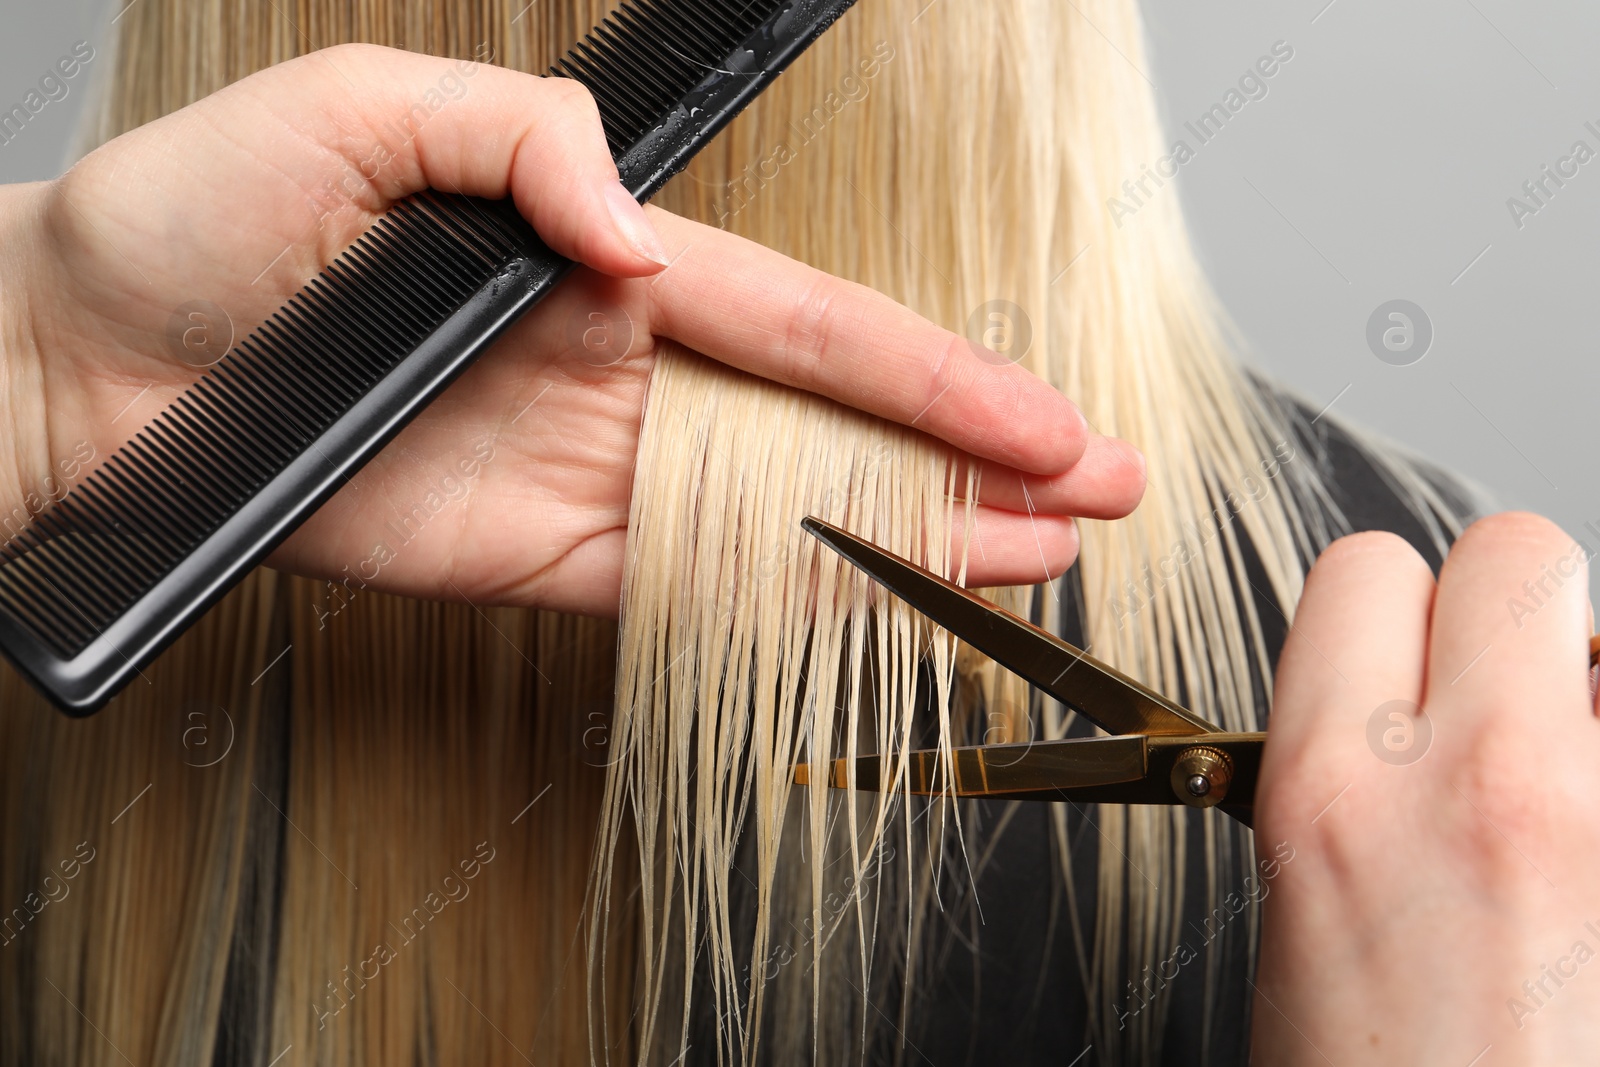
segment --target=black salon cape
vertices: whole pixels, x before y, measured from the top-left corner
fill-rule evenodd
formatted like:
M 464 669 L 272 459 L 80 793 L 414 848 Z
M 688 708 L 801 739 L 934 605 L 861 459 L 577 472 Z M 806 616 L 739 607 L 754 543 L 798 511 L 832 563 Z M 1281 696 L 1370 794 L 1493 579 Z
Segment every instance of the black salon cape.
M 1006 810 L 1005 801 L 971 802 L 978 823 L 964 825 L 969 855 L 993 847 L 993 857 L 979 876 L 975 892 L 983 914 L 973 953 L 970 901 L 946 901 L 945 930 L 930 931 L 940 962 L 915 977 L 912 1020 L 897 1056 L 878 1039 L 874 1062 L 885 1053 L 905 1064 L 1083 1067 L 1113 1062 L 1090 1044 L 1086 1031 L 1086 1002 L 1067 918 L 1068 906 L 1050 839 L 1049 805 L 1022 802 L 996 838 L 995 831 Z M 1204 1024 L 1205 957 L 1176 968 L 1159 1063 L 1178 1066 L 1247 1064 L 1250 996 L 1242 915 L 1236 936 L 1216 939 L 1224 948 L 1223 978 L 1213 995 L 1209 1029 Z M 1327 486 L 1353 531 L 1387 529 L 1409 540 L 1437 572 L 1442 559 L 1423 526 L 1342 430 L 1296 406 L 1306 457 L 1321 467 Z M 1078 889 L 1078 922 L 1091 938 L 1099 842 L 1093 805 L 1069 810 L 1069 837 Z M 1199 951 L 1210 928 L 1206 926 L 1204 851 L 1197 812 L 1192 815 L 1183 941 Z M 1241 594 L 1254 597 L 1274 665 L 1288 626 L 1277 605 L 1259 593 L 1270 585 L 1249 553 L 1251 586 Z M 1418 467 L 1463 517 L 1476 511 L 1465 488 L 1431 468 Z M 1076 621 L 1081 591 L 1075 567 L 1060 583 L 1061 596 L 1072 600 L 1064 616 Z M 1078 622 L 1071 621 L 1062 637 L 1082 647 Z M 1258 859 L 1271 853 L 1271 843 L 1257 842 Z M 1118 1004 L 1138 1008 L 1124 993 Z M 1248 872 L 1240 869 L 1236 881 L 1242 884 Z

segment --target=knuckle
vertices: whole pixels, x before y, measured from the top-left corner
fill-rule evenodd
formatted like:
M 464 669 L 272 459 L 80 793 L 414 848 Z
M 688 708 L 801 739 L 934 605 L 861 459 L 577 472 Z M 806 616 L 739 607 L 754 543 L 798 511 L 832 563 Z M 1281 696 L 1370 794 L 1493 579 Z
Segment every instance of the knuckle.
M 1548 742 L 1532 735 L 1517 716 L 1495 716 L 1477 728 L 1473 736 L 1458 746 L 1449 782 L 1463 803 L 1462 824 L 1476 854 L 1492 861 L 1528 864 L 1527 858 L 1569 845 L 1578 814 L 1593 809 L 1595 790 L 1584 775 L 1552 771 Z
M 1452 557 L 1458 553 L 1498 553 L 1510 548 L 1532 547 L 1545 552 L 1560 552 L 1571 542 L 1571 538 L 1556 524 L 1543 516 L 1527 512 L 1510 511 L 1487 516 L 1475 522 L 1464 531 L 1452 551 Z
M 1360 872 L 1372 840 L 1371 814 L 1359 796 L 1341 795 L 1345 781 L 1278 778 L 1260 783 L 1256 796 L 1254 822 L 1258 841 L 1285 841 L 1326 869 L 1336 872 Z
M 1342 537 L 1330 544 L 1318 557 L 1313 570 L 1377 569 L 1382 570 L 1406 569 L 1427 571 L 1431 575 L 1426 563 L 1409 542 L 1393 532 L 1376 530 L 1359 532 Z
M 587 87 L 573 78 L 559 77 L 551 77 L 544 80 L 560 106 L 587 117 L 598 115 L 598 105 L 593 95 Z
M 1006 424 L 1021 416 L 1026 406 L 1022 382 L 1016 374 L 991 372 L 997 369 L 974 356 L 974 343 L 958 333 L 952 333 L 929 377 L 928 403 L 948 393 L 961 397 L 964 405 L 974 412 L 973 420 L 993 424 Z
M 1295 616 L 1296 624 L 1319 617 L 1313 613 L 1302 613 L 1310 606 L 1346 600 L 1357 591 L 1390 590 L 1393 596 L 1431 600 L 1435 587 L 1433 571 L 1410 544 L 1395 534 L 1384 531 L 1368 531 L 1340 538 L 1325 548 L 1307 574 L 1305 591 Z
M 784 337 L 789 366 L 798 383 L 807 384 L 815 381 L 820 367 L 828 361 L 837 309 L 838 290 L 832 279 L 819 273 L 811 279 L 791 307 Z
M 321 56 L 337 64 L 342 61 L 352 63 L 362 63 L 376 59 L 389 50 L 377 45 L 363 42 L 348 42 L 325 46 L 311 54 Z

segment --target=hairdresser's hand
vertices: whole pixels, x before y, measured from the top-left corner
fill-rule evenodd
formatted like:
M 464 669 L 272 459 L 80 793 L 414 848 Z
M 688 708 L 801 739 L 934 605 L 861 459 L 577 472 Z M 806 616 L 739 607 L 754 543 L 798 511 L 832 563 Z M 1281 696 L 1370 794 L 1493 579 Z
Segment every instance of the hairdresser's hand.
M 926 430 L 985 460 L 982 559 L 974 553 L 970 575 L 975 584 L 1030 582 L 1066 568 L 1078 543 L 1069 515 L 1115 517 L 1130 511 L 1142 492 L 1142 460 L 1130 448 L 1090 433 L 1075 406 L 1017 367 L 987 363 L 968 343 L 866 288 L 839 281 L 740 238 L 636 205 L 618 183 L 591 98 L 575 83 L 365 46 L 345 46 L 284 63 L 107 144 L 54 183 L 6 189 L 0 217 L 9 233 L 0 256 L 9 327 L 6 393 L 17 453 L 0 466 L 8 506 L 85 441 L 103 458 L 196 376 L 179 343 L 229 331 L 214 315 L 174 321 L 174 311 L 201 300 L 223 308 L 241 338 L 334 257 L 394 201 L 426 187 L 514 200 L 552 248 L 586 266 L 510 333 L 273 557 L 274 564 L 312 575 L 360 574 L 377 587 L 421 595 L 615 613 L 641 409 L 654 354 L 667 338 L 757 374 L 825 394 Z M 1037 518 L 1026 515 L 1022 474 Z
M 1339 541 L 1311 571 L 1280 665 L 1255 818 L 1258 850 L 1293 847 L 1266 900 L 1254 1025 L 1255 1064 L 1398 1064 L 1448 1067 L 1593 1063 L 1600 1048 L 1600 731 L 1588 685 L 1587 640 L 1592 624 L 1583 549 L 1546 519 L 1507 513 L 1475 523 L 1457 542 L 1437 582 L 1415 551 L 1391 534 L 1362 534 Z M 1423 709 L 1414 722 L 1397 700 Z

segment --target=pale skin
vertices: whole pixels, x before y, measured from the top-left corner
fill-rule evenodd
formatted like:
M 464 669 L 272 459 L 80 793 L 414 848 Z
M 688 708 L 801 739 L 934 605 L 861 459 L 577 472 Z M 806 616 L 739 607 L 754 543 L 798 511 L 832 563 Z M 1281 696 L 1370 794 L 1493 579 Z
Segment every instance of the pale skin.
M 14 437 L 0 457 L 0 496 L 9 508 L 86 439 L 103 458 L 164 406 L 198 373 L 170 350 L 166 331 L 174 309 L 200 298 L 222 307 L 242 332 L 260 322 L 398 199 L 427 187 L 497 198 L 509 195 L 552 248 L 584 266 L 481 359 L 268 561 L 281 569 L 333 578 L 370 556 L 387 523 L 422 498 L 488 439 L 494 452 L 461 498 L 384 566 L 372 587 L 418 596 L 617 614 L 630 491 L 646 384 L 660 343 L 668 339 L 752 373 L 819 393 L 940 437 L 985 464 L 970 575 L 975 584 L 1032 583 L 1063 572 L 1078 550 L 1073 516 L 1125 516 L 1143 494 L 1143 457 L 1129 444 L 1091 432 L 1078 408 L 1032 375 L 881 295 L 714 228 L 635 204 L 618 182 L 592 99 L 577 83 L 357 44 L 334 48 L 266 70 L 103 146 L 55 181 L 0 192 L 0 304 L 5 310 L 4 396 Z M 597 307 L 625 313 L 635 334 L 627 358 L 602 366 L 571 326 Z M 406 137 L 402 122 L 429 95 L 443 104 Z
M 1131 445 L 1093 432 L 1072 403 L 1035 378 L 886 298 L 731 235 L 621 197 L 591 100 L 574 84 L 365 46 L 342 46 L 267 70 L 102 147 L 55 182 L 0 188 L 0 398 L 10 431 L 0 442 L 0 502 L 9 511 L 85 441 L 103 458 L 195 376 L 166 343 L 172 310 L 200 298 L 222 306 L 241 330 L 263 319 L 397 200 L 426 187 L 513 200 L 550 245 L 583 265 L 285 544 L 271 564 L 329 579 L 366 556 L 385 524 L 488 438 L 496 459 L 371 584 L 394 593 L 615 615 L 641 410 L 654 354 L 669 339 L 748 371 L 917 427 L 982 462 L 982 549 L 967 560 L 971 585 L 1029 584 L 1062 573 L 1078 551 L 1073 516 L 1112 519 L 1130 513 L 1144 490 L 1144 460 Z M 1572 547 L 1555 527 L 1532 516 L 1504 516 L 1476 525 L 1455 549 L 1438 585 L 1412 550 L 1385 534 L 1345 538 L 1316 565 L 1283 655 L 1255 823 L 1264 856 L 1281 840 L 1295 848 L 1267 896 L 1254 1032 L 1257 1063 L 1466 1063 L 1490 1044 L 1484 1064 L 1577 1061 L 1600 1039 L 1600 967 L 1582 970 L 1520 1019 L 1506 1007 L 1546 965 L 1559 968 L 1600 912 L 1600 757 L 1585 669 L 1586 579 L 1580 571 L 1516 628 L 1504 608 L 1525 580 Z M 1378 760 L 1366 746 L 1366 719 L 1379 704 L 1403 697 L 1420 704 L 1437 727 L 1429 755 L 1403 768 Z M 628 316 L 635 340 L 625 360 L 595 361 L 567 327 L 598 305 Z M 449 101 L 403 144 L 390 131 L 419 99 L 444 87 Z
M 1327 550 L 1313 568 L 1280 661 L 1255 819 L 1258 852 L 1287 841 L 1294 858 L 1279 869 L 1266 898 L 1254 1020 L 1254 1063 L 1267 1064 L 1402 1064 L 1450 1067 L 1593 1062 L 1600 1036 L 1600 732 L 1589 687 L 1588 640 L 1593 624 L 1583 550 L 1555 525 L 1537 516 L 1513 513 L 1482 519 L 1459 538 L 1436 581 L 1421 557 L 1398 537 L 1377 532 L 1346 537 Z M 1402 765 L 1379 758 L 1368 742 L 1368 722 L 1377 709 L 1397 699 L 1416 704 L 1432 729 L 1423 757 Z

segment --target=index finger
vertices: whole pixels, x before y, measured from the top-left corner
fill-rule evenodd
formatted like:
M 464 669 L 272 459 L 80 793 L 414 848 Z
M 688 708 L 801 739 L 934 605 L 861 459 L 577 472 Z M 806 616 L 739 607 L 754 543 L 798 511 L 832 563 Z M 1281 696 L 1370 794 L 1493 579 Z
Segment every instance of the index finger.
M 1398 700 L 1420 705 L 1434 588 L 1433 573 L 1414 548 L 1393 533 L 1370 531 L 1343 537 L 1328 547 L 1312 566 L 1280 656 L 1275 680 L 1263 778 L 1284 769 L 1355 769 L 1367 743 L 1366 726 L 1378 709 Z M 1325 782 L 1302 800 L 1320 807 L 1350 778 Z
M 743 238 L 654 209 L 646 209 L 668 249 L 671 265 L 649 285 L 652 329 L 716 359 L 770 379 L 814 392 L 930 433 L 969 453 L 1035 474 L 1058 474 L 1068 469 L 1083 455 L 1090 433 L 1082 411 L 1046 383 L 1004 357 L 928 321 L 880 292 L 837 278 Z

